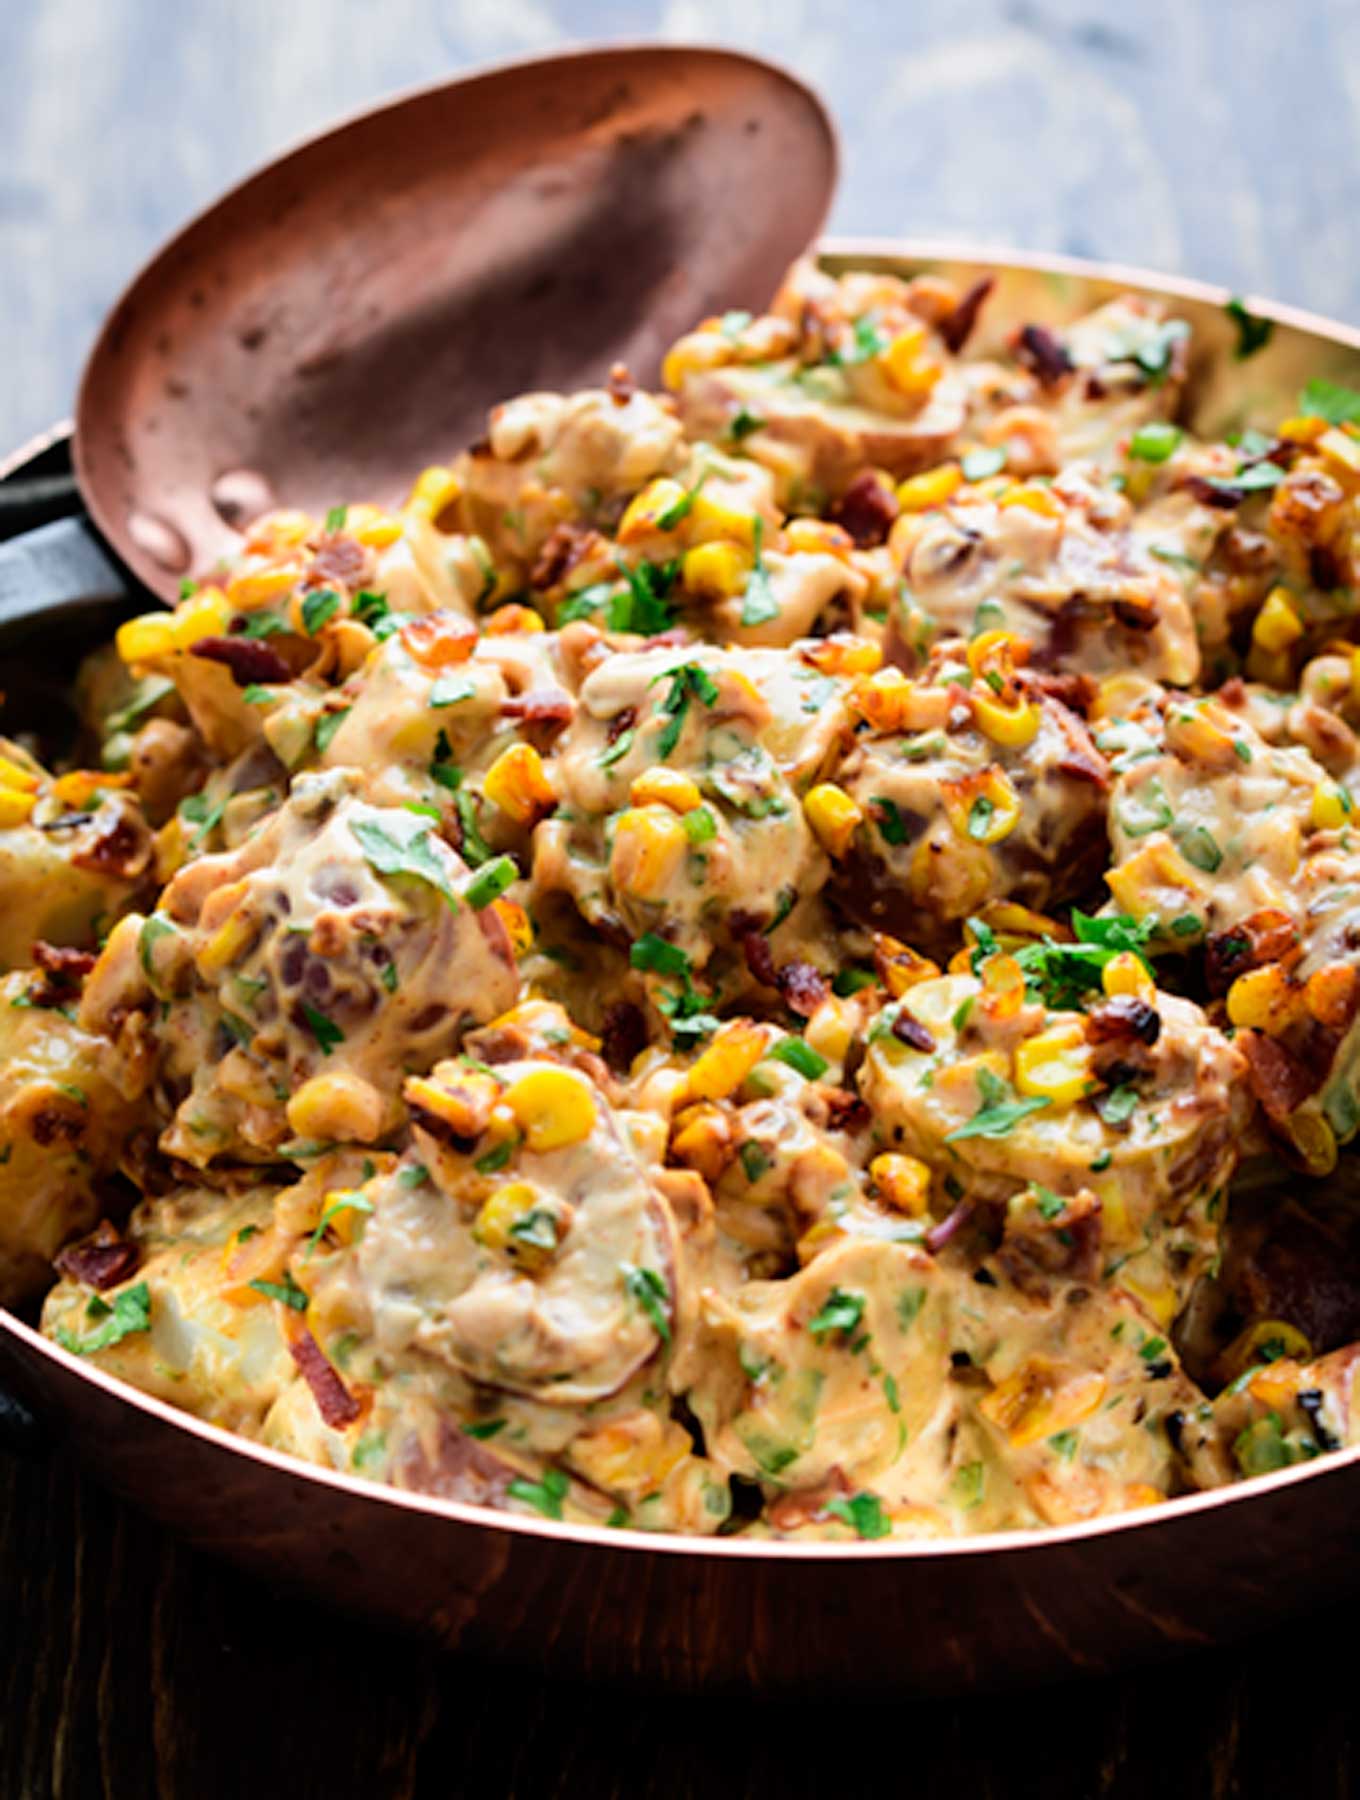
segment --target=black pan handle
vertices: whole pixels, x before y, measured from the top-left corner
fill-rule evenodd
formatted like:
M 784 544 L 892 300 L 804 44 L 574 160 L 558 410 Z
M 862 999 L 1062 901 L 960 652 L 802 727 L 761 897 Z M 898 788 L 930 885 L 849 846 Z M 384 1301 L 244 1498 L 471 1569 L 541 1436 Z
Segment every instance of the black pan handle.
M 84 628 L 105 620 L 110 624 L 134 605 L 135 590 L 84 517 L 58 518 L 0 544 L 0 644 L 19 640 L 40 626 L 49 631 L 69 625 Z
M 14 1394 L 0 1387 L 0 1453 L 27 1458 L 36 1458 L 45 1452 L 49 1444 L 49 1434 L 38 1414 L 24 1401 Z

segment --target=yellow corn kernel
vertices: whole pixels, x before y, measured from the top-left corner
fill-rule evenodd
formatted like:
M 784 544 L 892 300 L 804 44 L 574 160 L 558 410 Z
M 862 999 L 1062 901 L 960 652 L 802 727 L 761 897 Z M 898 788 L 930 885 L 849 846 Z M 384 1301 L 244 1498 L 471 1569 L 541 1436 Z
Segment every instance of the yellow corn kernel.
M 1325 431 L 1318 440 L 1316 447 L 1330 467 L 1330 472 L 1352 482 L 1360 475 L 1360 442 L 1343 430 L 1334 427 Z
M 731 542 L 754 551 L 757 517 L 755 512 L 729 503 L 709 485 L 693 493 L 687 521 L 691 540 L 697 545 L 712 541 Z
M 1264 1318 L 1254 1322 L 1238 1335 L 1223 1355 L 1224 1368 L 1231 1380 L 1259 1362 L 1275 1362 L 1285 1357 L 1300 1362 L 1307 1362 L 1314 1354 L 1311 1342 L 1301 1330 L 1284 1320 Z
M 1129 673 L 1121 673 L 1104 678 L 1100 682 L 1090 716 L 1095 719 L 1130 716 L 1136 713 L 1142 704 L 1158 691 L 1145 677 Z
M 13 788 L 0 788 L 0 828 L 11 828 L 27 821 L 36 806 L 36 796 L 21 792 Z
M 859 638 L 847 633 L 838 633 L 799 647 L 799 658 L 824 674 L 845 676 L 872 675 L 882 666 L 882 650 L 880 645 L 868 639 Z
M 557 804 L 557 796 L 547 777 L 540 755 L 532 745 L 517 741 L 504 750 L 488 770 L 483 781 L 483 794 L 514 822 L 521 825 L 531 825 L 551 811 Z
M 36 793 L 40 786 L 41 778 L 39 773 L 16 762 L 4 755 L 0 755 L 0 788 L 12 790 L 22 793 Z
M 1327 422 L 1321 418 L 1309 415 L 1292 417 L 1280 423 L 1276 430 L 1277 436 L 1290 442 L 1306 445 L 1316 443 L 1328 429 Z
M 686 1108 L 675 1120 L 670 1150 L 677 1160 L 695 1170 L 711 1183 L 717 1181 L 735 1154 L 732 1142 L 731 1128 L 725 1116 L 717 1106 L 707 1101 Z
M 1013 950 L 1046 937 L 1059 941 L 1070 941 L 1071 933 L 1058 920 L 1013 901 L 990 901 L 983 907 L 979 916 L 993 931 L 1003 949 Z M 965 956 L 965 973 L 972 965 Z M 969 942 L 975 941 L 970 931 Z
M 1360 985 L 1360 972 L 1351 963 L 1331 962 L 1310 973 L 1305 985 L 1305 1002 L 1310 1016 L 1329 1029 L 1344 1030 L 1355 1013 L 1357 990 Z
M 177 647 L 186 650 L 205 637 L 219 636 L 225 633 L 233 610 L 222 590 L 216 587 L 206 587 L 181 605 L 171 617 Z
M 650 482 L 630 501 L 623 514 L 616 532 L 617 542 L 622 545 L 631 544 L 659 532 L 676 530 L 690 509 L 683 506 L 687 491 L 681 483 L 669 477 L 658 477 Z M 679 507 L 683 507 L 680 515 L 667 523 L 662 522 Z
M 478 1212 L 472 1227 L 474 1238 L 488 1248 L 503 1252 L 528 1269 L 537 1270 L 546 1267 L 556 1251 L 557 1217 L 551 1209 L 543 1205 L 539 1191 L 528 1182 L 514 1181 L 503 1185 L 494 1191 Z M 536 1212 L 542 1215 L 542 1229 L 532 1217 Z
M 1167 747 L 1179 758 L 1199 763 L 1209 769 L 1225 770 L 1234 768 L 1238 759 L 1236 745 L 1240 741 L 1233 730 L 1223 728 L 1231 723 L 1221 710 L 1198 707 L 1192 710 L 1173 706 L 1167 720 L 1165 732 Z
M 406 501 L 405 510 L 438 525 L 442 515 L 459 500 L 462 493 L 462 485 L 454 471 L 447 466 L 433 465 L 425 468 L 417 478 Z
M 291 593 L 300 580 L 302 571 L 297 566 L 277 566 L 241 573 L 231 578 L 227 583 L 226 596 L 232 610 L 247 611 L 258 610 Z
M 1021 806 L 1018 794 L 1004 772 L 995 764 L 976 775 L 939 783 L 946 814 L 955 833 L 961 839 L 984 845 L 999 843 L 1014 830 L 1021 817 Z
M 635 807 L 655 804 L 664 805 L 680 815 L 696 810 L 702 803 L 702 795 L 696 783 L 680 772 L 663 767 L 655 767 L 644 772 L 633 781 L 630 788 L 630 800 Z
M 360 1076 L 344 1071 L 317 1074 L 304 1083 L 289 1099 L 286 1110 L 289 1126 L 296 1136 L 307 1140 L 368 1143 L 378 1137 L 383 1128 L 385 1108 L 382 1096 L 372 1084 Z
M 884 373 L 891 385 L 900 393 L 909 397 L 921 397 L 929 394 L 944 373 L 941 364 L 928 354 L 926 331 L 917 324 L 897 334 L 882 353 L 880 358 Z
M 245 540 L 246 554 L 260 556 L 276 556 L 299 547 L 317 531 L 316 523 L 311 515 L 296 509 L 283 509 L 260 516 L 248 527 Z
M 1250 970 L 1233 982 L 1227 997 L 1227 1009 L 1230 1022 L 1240 1028 L 1252 1028 L 1275 1034 L 1281 1033 L 1301 1015 L 1304 1005 L 1303 990 L 1294 985 L 1285 971 L 1276 964 Z
M 735 544 L 722 542 L 706 542 L 686 551 L 682 563 L 682 577 L 685 588 L 696 595 L 715 600 L 731 598 L 744 591 L 753 563 L 752 555 Z
M 1354 802 L 1347 788 L 1343 785 L 1331 782 L 1317 783 L 1313 792 L 1310 811 L 1311 822 L 1318 830 L 1338 830 L 1350 821 L 1354 814 Z
M 510 603 L 499 607 L 487 616 L 483 622 L 482 629 L 486 635 L 497 636 L 525 633 L 543 633 L 546 629 L 543 618 L 534 608 L 520 603 Z
M 896 486 L 896 496 L 899 507 L 903 512 L 914 513 L 928 510 L 945 505 L 961 485 L 963 478 L 961 469 L 957 463 L 944 463 L 932 469 L 906 479 Z
M 1289 591 L 1278 585 L 1271 591 L 1257 614 L 1252 627 L 1253 642 L 1266 652 L 1278 652 L 1286 649 L 1302 636 L 1304 628 Z
M 974 677 L 983 676 L 988 668 L 994 668 L 1004 676 L 1012 674 L 1015 665 L 1023 663 L 1028 659 L 1030 646 L 1028 640 L 1019 637 L 1004 628 L 994 628 L 980 633 L 968 643 L 966 654 L 967 664 Z
M 1026 981 L 1024 969 L 1017 958 L 1007 953 L 994 953 L 983 960 L 981 966 L 982 1007 L 989 1021 L 1000 1023 L 1017 1017 L 1026 999 Z
M 931 1172 L 927 1165 L 915 1157 L 894 1153 L 885 1153 L 874 1157 L 869 1164 L 868 1173 L 880 1198 L 893 1209 L 912 1217 L 924 1217 L 928 1210 L 931 1181 Z
M 887 733 L 913 728 L 909 723 L 915 692 L 914 686 L 898 668 L 890 666 L 856 679 L 850 697 L 852 708 L 878 732 Z
M 979 1404 L 979 1410 L 1006 1435 L 1013 1447 L 1022 1448 L 1075 1426 L 1097 1410 L 1106 1392 L 1105 1378 L 1095 1371 L 1069 1370 L 1037 1355 L 999 1384 Z
M 797 517 L 789 521 L 784 529 L 784 548 L 793 553 L 828 554 L 844 558 L 854 550 L 854 541 L 844 528 L 830 521 L 807 517 Z
M 981 688 L 975 688 L 970 695 L 975 720 L 980 730 L 993 742 L 1003 747 L 1016 748 L 1029 744 L 1037 735 L 1041 721 L 1041 711 L 1037 704 L 1025 700 L 1012 706 Z
M 864 820 L 863 810 L 853 797 L 833 783 L 822 783 L 810 790 L 803 802 L 804 811 L 809 824 L 824 849 L 834 858 L 842 858 L 848 849 L 856 829 Z
M 200 947 L 195 960 L 198 969 L 206 978 L 218 974 L 235 961 L 253 944 L 258 934 L 258 922 L 242 907 L 237 907 Z
M 1019 506 L 1046 518 L 1060 520 L 1065 515 L 1062 503 L 1049 488 L 1033 483 L 1021 483 L 1012 487 L 1002 496 L 999 504 L 1004 508 Z
M 892 998 L 900 998 L 911 989 L 940 975 L 939 966 L 903 942 L 885 933 L 873 933 L 875 969 Z
M 505 926 L 511 941 L 513 952 L 517 958 L 524 956 L 532 948 L 534 941 L 533 928 L 526 909 L 517 902 L 500 898 L 492 903 L 492 908 Z
M 122 661 L 129 666 L 150 661 L 174 653 L 178 647 L 173 617 L 169 612 L 159 611 L 137 616 L 118 627 L 115 637 L 116 648 Z
M 1020 1043 L 1015 1050 L 1015 1086 L 1021 1094 L 1031 1097 L 1042 1097 L 1059 1106 L 1073 1105 L 1094 1087 L 1088 1050 L 1081 1021 L 1074 1021 L 1052 1027 Z
M 1132 951 L 1123 951 L 1111 958 L 1101 972 L 1102 987 L 1107 996 L 1131 996 L 1150 1003 L 1156 1002 L 1156 988 L 1152 977 L 1141 959 Z
M 667 808 L 652 807 L 628 809 L 617 817 L 611 853 L 611 873 L 616 884 L 638 900 L 654 900 L 663 893 L 682 865 L 689 848 L 689 838 L 679 818 Z
M 1276 1412 L 1286 1413 L 1296 1398 L 1298 1389 L 1297 1372 L 1287 1362 L 1283 1364 L 1269 1364 L 1251 1377 L 1246 1390 L 1253 1398 Z
M 695 1099 L 714 1101 L 726 1098 L 738 1089 L 760 1061 L 766 1049 L 767 1034 L 764 1028 L 752 1021 L 738 1019 L 724 1025 L 690 1068 L 686 1090 Z
M 387 549 L 402 536 L 404 525 L 402 519 L 394 514 L 367 503 L 348 506 L 345 527 L 346 534 L 367 547 L 377 550 Z
M 852 1001 L 833 996 L 823 1001 L 808 1020 L 804 1033 L 805 1041 L 830 1063 L 842 1064 L 855 1037 L 856 1012 Z
M 502 1100 L 514 1116 L 531 1152 L 548 1152 L 579 1143 L 588 1138 L 596 1125 L 597 1109 L 591 1088 L 582 1076 L 564 1068 L 542 1068 L 522 1076 L 505 1091 Z

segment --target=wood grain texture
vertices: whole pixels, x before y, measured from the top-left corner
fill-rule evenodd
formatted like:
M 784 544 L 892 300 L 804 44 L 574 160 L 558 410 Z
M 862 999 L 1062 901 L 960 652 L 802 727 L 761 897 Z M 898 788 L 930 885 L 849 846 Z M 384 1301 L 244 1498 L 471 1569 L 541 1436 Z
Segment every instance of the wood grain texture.
M 1360 9 L 1344 0 L 1146 0 L 1138 8 L 1072 0 L 819 4 L 804 0 L 606 0 L 220 0 L 0 0 L 8 95 L 0 126 L 0 446 L 66 412 L 83 350 L 118 287 L 173 225 L 272 150 L 375 95 L 486 60 L 593 36 L 711 38 L 783 57 L 827 91 L 844 130 L 847 170 L 834 224 L 839 230 L 952 234 L 1185 270 L 1353 319 L 1360 317 L 1360 265 L 1348 242 L 1360 192 Z M 913 1793 L 974 1797 L 1349 1795 L 1360 1772 L 1347 1617 L 1316 1617 L 1254 1644 L 1081 1689 L 912 1709 L 692 1703 L 548 1685 L 531 1673 L 472 1667 L 297 1604 L 178 1547 L 63 1463 L 0 1461 L 0 1800 L 266 1795 L 704 1796 L 860 1794 L 885 1753 Z M 845 1643 L 847 1661 L 873 1657 L 873 1645 Z

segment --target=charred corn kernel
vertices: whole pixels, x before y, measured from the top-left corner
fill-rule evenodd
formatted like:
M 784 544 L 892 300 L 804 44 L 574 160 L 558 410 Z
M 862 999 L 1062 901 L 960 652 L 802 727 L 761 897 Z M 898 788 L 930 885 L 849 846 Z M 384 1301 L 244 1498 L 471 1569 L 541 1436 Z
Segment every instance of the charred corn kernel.
M 534 931 L 526 909 L 517 902 L 501 898 L 493 902 L 492 907 L 506 928 L 515 956 L 520 959 L 532 948 L 534 941 Z
M 517 741 L 501 753 L 484 776 L 483 789 L 485 796 L 514 822 L 521 825 L 531 825 L 551 811 L 557 804 L 556 794 L 547 777 L 541 757 L 533 745 Z
M 0 788 L 31 794 L 36 793 L 40 786 L 41 778 L 38 773 L 0 754 Z
M 233 611 L 252 611 L 264 608 L 292 592 L 301 578 L 302 570 L 294 564 L 282 567 L 275 566 L 241 573 L 228 580 L 225 597 Z
M 915 689 L 900 669 L 890 666 L 856 679 L 850 697 L 851 707 L 877 731 L 887 733 L 911 728 L 909 722 Z
M 853 1001 L 830 996 L 817 1008 L 809 1019 L 803 1034 L 807 1043 L 830 1063 L 842 1064 L 854 1039 L 857 1020 Z
M 735 1155 L 730 1124 L 719 1108 L 708 1101 L 684 1109 L 675 1121 L 671 1141 L 671 1152 L 677 1160 L 701 1174 L 709 1183 L 716 1182 Z
M 1022 507 L 1042 517 L 1059 521 L 1065 515 L 1062 503 L 1051 489 L 1035 483 L 1021 483 L 1010 488 L 1002 495 L 999 503 L 1003 508 Z
M 482 627 L 485 634 L 492 636 L 510 635 L 524 633 L 543 633 L 546 629 L 543 617 L 533 608 L 524 604 L 510 603 L 499 607 L 487 616 Z
M 1053 1027 L 1019 1044 L 1015 1051 L 1015 1087 L 1024 1096 L 1047 1098 L 1053 1105 L 1066 1106 L 1074 1104 L 1093 1088 L 1089 1051 L 1081 1022 L 1075 1021 Z
M 863 808 L 845 790 L 832 783 L 822 783 L 810 790 L 803 802 L 804 811 L 810 826 L 824 849 L 834 858 L 842 858 L 848 849 L 856 829 L 864 820 Z
M 462 493 L 462 485 L 457 475 L 451 468 L 441 465 L 432 465 L 425 468 L 417 478 L 406 501 L 406 510 L 437 525 L 442 515 L 459 500 Z
M 702 803 L 702 794 L 694 781 L 677 771 L 662 767 L 655 767 L 644 772 L 633 781 L 630 788 L 630 798 L 634 806 L 653 804 L 664 805 L 680 815 L 696 810 Z
M 882 649 L 877 643 L 845 633 L 839 633 L 800 647 L 799 658 L 824 674 L 848 676 L 874 674 L 882 665 Z
M 474 1238 L 488 1248 L 505 1253 L 530 1270 L 545 1268 L 556 1252 L 558 1221 L 555 1211 L 544 1203 L 544 1196 L 528 1182 L 514 1181 L 503 1185 L 494 1191 L 477 1214 L 472 1226 Z
M 1204 707 L 1186 708 L 1173 706 L 1166 721 L 1165 737 L 1168 748 L 1180 758 L 1197 762 L 1211 769 L 1223 770 L 1234 768 L 1238 759 L 1237 745 L 1238 739 L 1234 731 L 1227 729 Z
M 131 785 L 131 776 L 125 773 L 113 773 L 97 770 L 72 770 L 56 778 L 51 789 L 52 797 L 66 806 L 83 808 L 92 805 L 101 790 L 125 788 Z
M 245 908 L 237 907 L 208 938 L 199 950 L 195 960 L 198 969 L 206 978 L 218 974 L 245 953 L 255 941 L 259 928 L 258 923 Z
M 1017 665 L 1022 665 L 1028 661 L 1030 653 L 1030 641 L 1002 628 L 995 628 L 980 633 L 968 643 L 966 654 L 968 666 L 974 677 L 982 677 L 990 669 L 1009 679 Z
M 1155 686 L 1145 677 L 1129 673 L 1122 673 L 1107 677 L 1100 682 L 1091 711 L 1092 718 L 1105 719 L 1132 715 L 1157 692 Z
M 706 542 L 686 551 L 682 563 L 682 577 L 685 588 L 691 593 L 714 600 L 730 598 L 744 591 L 753 563 L 751 555 L 734 543 Z
M 163 885 L 181 868 L 188 855 L 188 837 L 185 823 L 177 813 L 155 834 L 156 858 L 155 874 L 158 882 Z
M 943 370 L 939 362 L 928 354 L 928 342 L 925 329 L 917 324 L 895 335 L 881 355 L 882 366 L 889 383 L 900 393 L 909 397 L 922 397 L 929 394 L 941 377 Z
M 501 1086 L 494 1076 L 478 1070 L 460 1070 L 456 1079 L 436 1082 L 426 1077 L 409 1077 L 403 1085 L 402 1096 L 416 1120 L 438 1135 L 444 1135 L 442 1128 L 447 1128 L 447 1136 L 470 1142 L 487 1129 L 501 1097 Z M 513 1119 L 508 1119 L 504 1138 L 513 1134 Z
M 249 527 L 245 540 L 246 554 L 277 556 L 284 552 L 297 549 L 316 532 L 316 522 L 310 514 L 296 509 L 282 509 L 262 516 Z
M 226 632 L 233 610 L 224 593 L 215 586 L 202 589 L 192 598 L 181 604 L 172 616 L 177 646 L 186 650 L 205 637 L 220 636 Z
M 873 938 L 875 969 L 892 998 L 900 998 L 912 988 L 938 977 L 940 973 L 938 965 L 899 940 L 885 933 L 874 933 Z
M 1307 445 L 1311 445 L 1324 435 L 1328 428 L 1327 423 L 1324 419 L 1308 415 L 1290 418 L 1280 423 L 1276 429 L 1277 436 L 1289 442 Z
M 423 668 L 433 671 L 459 665 L 469 660 L 478 641 L 478 630 L 469 620 L 447 612 L 437 612 L 409 620 L 401 626 L 399 636 L 403 647 Z
M 1298 1386 L 1296 1372 L 1290 1367 L 1279 1368 L 1273 1364 L 1268 1364 L 1249 1380 L 1246 1391 L 1255 1399 L 1276 1412 L 1287 1412 L 1296 1397 Z
M 1149 1483 L 1126 1483 L 1122 1491 L 1122 1506 L 1124 1510 L 1133 1510 L 1162 1504 L 1167 1498 L 1166 1492 Z
M 854 541 L 846 530 L 833 522 L 806 517 L 798 517 L 788 521 L 784 529 L 784 548 L 793 553 L 824 554 L 845 557 L 855 549 Z
M 678 481 L 669 477 L 658 477 L 650 482 L 630 501 L 621 518 L 616 535 L 619 544 L 628 545 L 659 532 L 674 531 L 680 525 L 690 509 L 685 504 L 687 489 Z
M 1323 966 L 1309 976 L 1305 985 L 1305 1002 L 1310 1015 L 1329 1029 L 1342 1030 L 1348 1025 L 1356 1010 L 1357 990 L 1360 986 L 1360 971 L 1347 963 L 1335 962 Z
M 993 742 L 1005 748 L 1020 748 L 1031 742 L 1037 735 L 1041 721 L 1041 708 L 1032 701 L 1020 700 L 1015 704 L 1009 704 L 981 688 L 975 688 L 970 695 L 974 717 L 980 730 Z
M 1156 992 L 1155 982 L 1139 956 L 1129 950 L 1117 954 L 1106 963 L 1100 975 L 1104 993 L 1110 997 L 1129 996 L 1151 1003 L 1155 1002 Z
M 916 1158 L 904 1154 L 886 1153 L 874 1157 L 869 1164 L 868 1173 L 881 1199 L 895 1210 L 912 1217 L 924 1217 L 928 1210 L 931 1181 L 931 1172 L 927 1165 Z
M 715 671 L 715 677 L 719 690 L 719 696 L 712 709 L 715 716 L 743 718 L 758 728 L 768 723 L 772 716 L 771 707 L 753 680 L 741 670 L 729 667 Z
M 11 828 L 26 822 L 36 806 L 36 796 L 21 792 L 13 788 L 0 788 L 0 828 Z
M 1095 1412 L 1105 1395 L 1106 1379 L 1095 1371 L 1067 1370 L 1037 1355 L 999 1384 L 979 1403 L 979 1411 L 1004 1433 L 1015 1448 L 1022 1448 L 1075 1426 Z
M 692 492 L 692 498 L 687 518 L 689 535 L 696 545 L 711 541 L 731 542 L 754 551 L 757 519 L 755 512 L 730 502 L 709 485 Z
M 1331 782 L 1317 783 L 1313 792 L 1310 815 L 1313 826 L 1321 830 L 1336 830 L 1353 821 L 1355 816 L 1355 805 L 1347 787 Z
M 767 1034 L 763 1027 L 750 1020 L 734 1020 L 722 1026 L 706 1049 L 698 1057 L 689 1072 L 687 1090 L 696 1099 L 713 1101 L 728 1097 L 740 1087 L 761 1060 L 766 1048 Z
M 1026 999 L 1026 980 L 1024 970 L 1017 958 L 1007 953 L 989 955 L 983 961 L 981 967 L 982 1005 L 989 1020 L 999 1023 L 1017 1016 Z
M 317 1074 L 306 1082 L 288 1100 L 286 1109 L 289 1126 L 298 1138 L 326 1142 L 370 1142 L 382 1132 L 385 1108 L 382 1096 L 372 1084 L 360 1076 L 344 1071 Z
M 544 1068 L 522 1076 L 504 1092 L 503 1101 L 513 1114 L 531 1151 L 548 1152 L 573 1145 L 587 1139 L 595 1127 L 597 1112 L 592 1092 L 584 1077 L 568 1069 Z
M 1328 465 L 1331 473 L 1351 482 L 1360 474 L 1360 442 L 1339 428 L 1330 428 L 1317 441 L 1316 447 Z
M 896 486 L 896 496 L 899 507 L 903 512 L 916 513 L 943 506 L 956 493 L 963 480 L 962 471 L 957 463 L 945 463 L 904 480 Z
M 1304 628 L 1288 589 L 1277 586 L 1270 592 L 1255 618 L 1252 628 L 1253 643 L 1268 652 L 1278 652 L 1286 649 L 1301 637 Z
M 367 547 L 377 550 L 387 549 L 400 538 L 404 529 L 403 521 L 397 515 L 368 504 L 349 505 L 345 527 L 346 534 Z
M 940 790 L 949 821 L 958 838 L 987 846 L 1000 842 L 1014 830 L 1022 815 L 1018 793 L 1000 767 L 994 765 L 979 774 L 940 783 Z
M 1023 945 L 1048 937 L 1058 941 L 1070 940 L 1071 932 L 1056 919 L 1013 901 L 990 901 L 982 910 L 980 917 L 993 931 L 1004 949 L 1013 950 Z
M 1337 1138 L 1326 1118 L 1310 1110 L 1299 1110 L 1289 1116 L 1283 1123 L 1282 1128 L 1302 1162 L 1307 1173 L 1314 1176 L 1328 1175 L 1335 1169 L 1338 1159 Z
M 640 1409 L 575 1436 L 569 1453 L 572 1463 L 599 1488 L 628 1497 L 653 1494 L 693 1450 L 693 1440 L 677 1421 L 660 1418 L 654 1413 Z
M 1227 997 L 1227 1009 L 1230 1022 L 1240 1028 L 1250 1028 L 1276 1034 L 1282 1032 L 1300 1016 L 1303 1004 L 1303 991 L 1294 985 L 1285 971 L 1276 964 L 1250 970 L 1233 982 Z
M 689 847 L 689 838 L 679 818 L 666 807 L 632 808 L 620 814 L 615 827 L 611 852 L 611 872 L 617 885 L 639 900 L 654 900 L 662 894 L 682 866 Z
M 137 616 L 121 625 L 116 632 L 115 643 L 119 656 L 124 663 L 131 666 L 172 654 L 178 649 L 178 644 L 173 615 L 162 611 Z
M 1264 1318 L 1253 1322 L 1235 1338 L 1223 1356 L 1224 1366 L 1231 1380 L 1258 1363 L 1272 1363 L 1286 1358 L 1301 1362 L 1309 1361 L 1314 1353 L 1310 1340 L 1300 1329 L 1282 1319 Z

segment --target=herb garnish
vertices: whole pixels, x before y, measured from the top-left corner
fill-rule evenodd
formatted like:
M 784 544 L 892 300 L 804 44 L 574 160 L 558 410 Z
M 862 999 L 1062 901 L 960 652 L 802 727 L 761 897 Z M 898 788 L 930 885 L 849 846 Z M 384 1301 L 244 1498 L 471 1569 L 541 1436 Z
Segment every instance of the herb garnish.
M 1046 1097 L 1016 1098 L 1010 1084 L 982 1064 L 975 1073 L 982 1104 L 970 1120 L 946 1134 L 945 1143 L 976 1137 L 996 1138 L 1008 1135 L 1018 1122 L 1051 1104 Z
M 56 1326 L 54 1336 L 61 1347 L 76 1354 L 88 1355 L 110 1347 L 129 1335 L 149 1330 L 150 1324 L 151 1296 L 148 1284 L 143 1280 L 117 1294 L 111 1305 L 95 1294 L 86 1308 L 86 1318 L 98 1322 L 94 1330 L 79 1337 L 60 1325 Z

